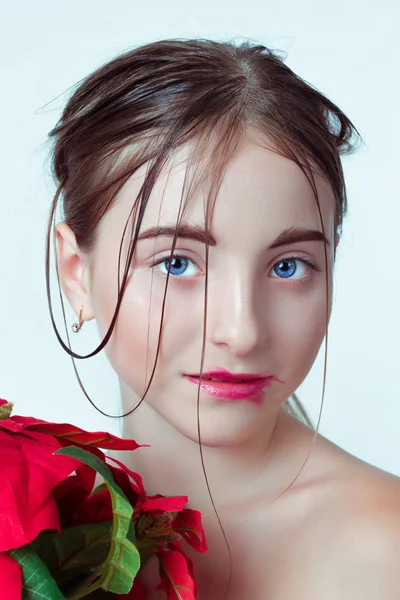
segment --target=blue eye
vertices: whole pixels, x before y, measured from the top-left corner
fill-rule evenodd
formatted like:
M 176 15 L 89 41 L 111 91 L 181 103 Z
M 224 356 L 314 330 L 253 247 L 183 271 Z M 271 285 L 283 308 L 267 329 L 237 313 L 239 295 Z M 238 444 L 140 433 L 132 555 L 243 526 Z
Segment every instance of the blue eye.
M 171 258 L 165 259 L 156 264 L 162 272 L 166 275 L 170 272 L 170 276 L 183 278 L 192 276 L 197 274 L 199 269 L 196 264 L 192 261 L 184 257 L 178 256 L 174 256 Z
M 289 257 L 290 258 L 285 258 L 276 263 L 273 267 L 273 272 L 276 274 L 272 276 L 275 277 L 289 279 L 300 279 L 304 277 L 307 273 L 307 266 L 314 270 L 319 270 L 318 267 L 311 262 L 303 258 Z M 293 277 L 294 274 L 297 277 Z

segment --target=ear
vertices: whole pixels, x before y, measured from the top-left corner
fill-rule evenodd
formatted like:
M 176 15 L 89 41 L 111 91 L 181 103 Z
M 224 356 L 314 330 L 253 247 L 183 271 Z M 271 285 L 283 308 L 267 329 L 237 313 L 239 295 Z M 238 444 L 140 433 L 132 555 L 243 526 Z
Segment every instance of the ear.
M 58 224 L 55 229 L 57 241 L 57 265 L 61 287 L 64 293 L 76 314 L 78 317 L 82 307 L 82 320 L 87 321 L 94 318 L 94 314 L 90 291 L 89 261 L 87 256 L 78 247 L 74 233 L 68 225 L 64 222 Z

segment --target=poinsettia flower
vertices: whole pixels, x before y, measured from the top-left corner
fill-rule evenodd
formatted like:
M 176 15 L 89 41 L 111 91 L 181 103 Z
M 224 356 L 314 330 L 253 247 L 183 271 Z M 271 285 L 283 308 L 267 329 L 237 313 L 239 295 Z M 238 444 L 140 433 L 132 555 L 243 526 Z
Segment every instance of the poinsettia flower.
M 84 446 L 94 446 L 99 448 L 117 450 L 134 450 L 142 446 L 133 440 L 123 439 L 106 432 L 88 432 L 76 426 L 66 423 L 52 423 L 31 417 L 16 415 L 18 416 L 10 416 L 8 419 L 0 420 L 0 427 L 16 432 L 25 431 L 26 435 L 31 435 L 31 432 L 41 432 L 58 438 L 61 446 L 69 446 L 71 443 Z M 8 402 L 4 399 L 0 399 L 0 407 Z
M 96 474 L 93 469 L 73 458 L 54 453 L 61 448 L 73 445 L 87 450 L 102 460 L 110 469 L 116 484 L 122 489 L 134 510 L 132 518 L 135 525 L 136 542 L 140 553 L 147 557 L 156 553 L 160 561 L 161 584 L 158 589 L 165 590 L 169 599 L 177 599 L 176 589 L 183 600 L 193 600 L 197 593 L 192 564 L 181 548 L 183 539 L 198 552 L 207 552 L 207 546 L 201 522 L 201 513 L 184 507 L 189 499 L 185 496 L 167 497 L 160 495 L 147 496 L 140 474 L 132 471 L 116 459 L 106 456 L 101 449 L 134 450 L 141 446 L 132 440 L 124 440 L 104 432 L 89 433 L 75 426 L 64 423 L 51 423 L 30 417 L 10 416 L 12 405 L 0 399 L 0 451 L 3 460 L 0 469 L 0 567 L 2 571 L 2 552 L 28 544 L 44 530 L 56 530 L 69 526 L 111 520 L 113 516 L 111 499 L 108 489 L 101 487 L 93 492 Z M 145 590 L 137 578 L 131 592 L 123 597 L 140 600 L 145 598 Z M 14 590 L 10 588 L 8 600 L 19 600 L 20 595 L 13 597 Z M 22 580 L 15 578 L 16 585 Z
M 180 533 L 185 541 L 195 550 L 200 553 L 205 553 L 208 549 L 204 532 L 201 522 L 201 512 L 191 509 L 184 509 L 176 515 L 171 525 L 174 531 Z
M 141 553 L 147 556 L 173 547 L 182 551 L 181 544 L 183 540 L 185 541 L 198 552 L 204 553 L 208 550 L 204 531 L 201 522 L 201 513 L 190 509 L 183 509 L 181 512 L 173 514 L 162 510 L 153 510 L 142 513 L 136 518 L 135 523 L 136 542 Z
M 51 423 L 33 417 L 15 416 L 10 416 L 12 404 L 0 398 L 0 435 L 21 435 L 25 441 L 30 439 L 38 444 L 43 452 L 45 447 L 54 452 L 63 447 L 73 445 L 82 447 L 106 462 L 105 454 L 99 449 L 134 450 L 141 446 L 133 440 L 122 439 L 105 432 L 89 432 L 68 423 Z M 96 475 L 95 471 L 86 465 L 71 459 L 66 462 L 67 457 L 58 456 L 54 460 L 68 464 L 73 464 L 77 469 L 69 468 L 67 474 L 54 483 L 52 490 L 52 495 L 57 502 L 61 523 L 57 523 L 57 529 L 71 525 L 75 513 L 79 507 L 91 494 L 94 484 Z M 136 480 L 139 484 L 138 492 L 144 491 L 140 476 L 136 474 Z M 54 517 L 51 521 L 52 528 L 57 521 Z M 53 460 L 49 456 L 49 461 Z
M 80 463 L 74 474 L 72 474 L 58 485 L 53 491 L 53 495 L 57 502 L 60 518 L 61 527 L 63 528 L 77 524 L 76 517 L 77 513 L 80 513 L 82 507 L 92 494 L 95 482 L 97 476 L 96 471 L 86 464 Z M 84 449 L 99 458 L 102 462 L 106 463 L 106 456 L 103 451 L 94 446 L 83 446 Z M 112 515 L 111 500 L 110 505 L 109 519 L 112 519 Z M 75 443 L 70 445 L 82 447 L 80 444 Z M 80 525 L 86 521 L 78 519 Z M 88 523 L 96 521 L 88 519 Z
M 136 512 L 139 511 L 139 507 L 146 498 L 146 493 L 140 475 L 132 471 L 122 463 L 116 459 L 103 455 L 103 459 L 106 463 L 112 474 L 115 482 L 121 489 Z M 73 520 L 73 525 L 80 525 L 84 523 L 93 523 L 112 519 L 112 503 L 110 495 L 107 489 L 103 489 L 86 497 L 83 502 L 79 505 L 75 502 L 75 514 Z
M 208 550 L 204 531 L 201 522 L 201 512 L 184 508 L 188 501 L 188 496 L 176 496 L 166 497 L 159 494 L 147 496 L 140 476 L 130 470 L 121 462 L 113 458 L 107 457 L 118 465 L 119 469 L 115 469 L 109 464 L 116 482 L 126 495 L 134 508 L 134 513 L 132 517 L 136 522 L 138 535 L 142 534 L 141 540 L 159 540 L 163 545 L 170 540 L 174 541 L 182 538 L 198 552 L 204 553 Z M 79 521 L 90 519 L 90 515 L 96 515 L 96 520 L 105 520 L 107 513 L 111 518 L 111 501 L 108 494 L 92 495 L 86 503 L 85 514 L 80 515 Z M 132 498 L 132 490 L 135 496 Z
M 142 477 L 137 473 L 131 470 L 124 464 L 118 460 L 111 456 L 107 456 L 107 461 L 111 461 L 120 467 L 121 470 L 126 473 L 129 478 L 129 485 L 143 501 L 146 496 L 145 488 L 144 487 Z M 109 466 L 114 473 L 116 472 L 111 468 L 109 463 L 108 467 Z
M 22 594 L 22 574 L 21 569 L 17 561 L 16 561 L 8 554 L 4 552 L 0 552 L 1 589 L 2 597 L 8 600 L 21 600 Z
M 76 471 L 57 485 L 53 490 L 52 494 L 57 503 L 61 529 L 74 525 L 73 524 L 74 518 L 76 513 L 92 492 L 95 483 L 96 473 L 91 467 L 85 464 L 80 464 Z
M 171 542 L 183 539 L 197 551 L 203 553 L 207 551 L 207 545 L 199 511 L 184 508 L 188 500 L 188 496 L 165 497 L 159 494 L 151 496 L 147 496 L 140 476 L 130 470 L 122 463 L 107 456 L 107 461 L 111 460 L 117 464 L 119 469 L 108 463 L 110 469 L 117 484 L 123 491 L 134 508 L 133 519 L 135 523 L 137 540 L 139 547 L 150 549 L 154 553 L 158 546 L 165 547 Z M 89 496 L 76 513 L 74 520 L 74 525 L 108 520 L 112 518 L 112 503 L 108 491 L 104 489 Z
M 61 446 L 54 437 L 50 445 L 44 445 L 24 435 L 12 434 L 0 428 L 0 453 L 2 458 L 0 472 L 0 552 L 20 547 L 32 541 L 42 531 L 47 529 L 60 530 L 57 505 L 51 493 L 54 488 L 81 464 L 75 459 L 66 456 L 54 455 L 54 450 Z
M 104 489 L 92 494 L 83 502 L 75 512 L 73 518 L 73 525 L 76 526 L 92 523 L 96 523 L 106 521 L 111 521 L 113 517 L 112 508 L 112 502 L 108 489 Z
M 170 550 L 161 550 L 158 555 L 159 561 L 159 568 L 161 581 L 156 589 L 164 591 L 168 600 L 177 600 L 178 597 L 182 600 L 195 600 L 197 593 L 197 588 L 194 575 L 193 563 L 180 549 L 176 548 Z
M 98 444 L 104 448 L 135 449 L 139 446 L 134 440 L 122 440 L 109 434 L 101 432 L 89 433 L 72 425 L 48 423 L 32 417 L 10 416 L 12 404 L 0 399 L 0 450 L 2 457 L 0 478 L 0 551 L 17 548 L 31 542 L 43 530 L 57 530 L 71 523 L 74 512 L 92 491 L 96 475 L 94 471 L 76 459 L 54 453 L 64 446 L 73 445 L 84 447 L 105 461 L 104 453 L 95 445 Z
M 157 494 L 158 495 L 148 496 L 142 504 L 140 508 L 143 512 L 159 510 L 172 513 L 182 511 L 185 505 L 188 501 L 188 496 L 179 496 L 167 497 Z

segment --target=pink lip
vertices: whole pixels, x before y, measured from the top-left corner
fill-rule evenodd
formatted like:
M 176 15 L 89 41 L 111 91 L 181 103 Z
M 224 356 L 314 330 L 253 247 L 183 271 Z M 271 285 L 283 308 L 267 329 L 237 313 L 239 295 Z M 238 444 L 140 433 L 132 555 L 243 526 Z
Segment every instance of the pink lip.
M 258 404 L 262 402 L 263 397 L 262 390 L 270 386 L 274 381 L 284 383 L 273 375 L 244 373 L 234 374 L 224 370 L 220 369 L 219 370 L 204 372 L 201 377 L 194 375 L 184 375 L 187 379 L 198 386 L 200 385 L 201 390 L 213 396 L 221 399 L 234 400 L 246 399 L 254 401 Z M 221 381 L 210 381 L 208 378 L 218 379 Z

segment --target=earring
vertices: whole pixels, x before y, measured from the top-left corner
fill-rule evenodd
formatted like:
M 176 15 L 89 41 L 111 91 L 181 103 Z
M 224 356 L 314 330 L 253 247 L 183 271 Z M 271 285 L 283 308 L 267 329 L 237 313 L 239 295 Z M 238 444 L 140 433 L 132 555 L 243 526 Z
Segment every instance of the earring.
M 72 331 L 75 333 L 79 333 L 82 327 L 84 322 L 82 319 L 82 313 L 83 307 L 81 307 L 79 315 L 79 322 L 77 322 L 73 323 L 72 327 Z

